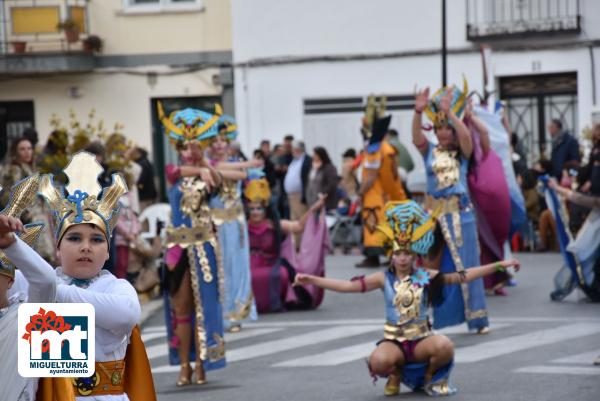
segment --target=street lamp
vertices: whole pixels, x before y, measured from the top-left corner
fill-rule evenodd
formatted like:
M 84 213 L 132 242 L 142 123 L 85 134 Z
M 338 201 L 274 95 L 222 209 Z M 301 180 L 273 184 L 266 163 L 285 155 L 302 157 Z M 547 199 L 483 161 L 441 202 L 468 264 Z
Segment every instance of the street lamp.
M 442 37 L 442 47 L 441 51 L 442 61 L 442 87 L 445 87 L 447 84 L 447 58 L 446 35 L 446 0 L 442 0 L 442 19 L 441 23 Z

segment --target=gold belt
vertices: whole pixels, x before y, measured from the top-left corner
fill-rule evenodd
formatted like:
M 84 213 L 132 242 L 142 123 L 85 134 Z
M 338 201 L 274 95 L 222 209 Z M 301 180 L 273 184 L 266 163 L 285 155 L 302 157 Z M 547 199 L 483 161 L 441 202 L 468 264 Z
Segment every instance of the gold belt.
M 456 213 L 461 211 L 460 202 L 460 196 L 453 196 L 449 198 L 434 198 L 428 195 L 425 200 L 425 205 L 427 210 L 433 211 L 440 208 L 440 215 L 451 214 Z
M 437 210 L 439 207 L 440 211 L 438 219 L 444 219 L 446 215 L 451 215 L 453 228 L 457 247 L 462 247 L 463 245 L 461 222 L 461 218 L 460 214 L 461 210 L 469 211 L 470 205 L 465 208 L 461 208 L 459 195 L 455 195 L 448 198 L 439 198 L 437 199 L 427 195 L 425 202 L 426 208 L 431 211 Z
M 406 324 L 399 326 L 389 322 L 386 323 L 384 329 L 384 338 L 388 340 L 403 341 L 408 341 L 428 336 L 431 332 L 430 325 L 427 319 L 419 322 Z
M 215 224 L 220 225 L 226 222 L 232 221 L 237 219 L 237 218 L 244 213 L 244 209 L 241 203 L 237 203 L 235 206 L 225 209 L 224 207 L 223 209 L 219 208 L 211 209 L 211 215 Z
M 214 238 L 215 234 L 211 226 L 206 225 L 193 227 L 184 227 L 172 228 L 174 227 L 167 228 L 166 236 L 167 242 L 167 247 L 178 245 L 184 248 L 191 245 L 208 241 Z
M 81 378 L 73 378 L 72 381 L 76 395 L 85 396 L 120 395 L 124 393 L 124 382 L 125 360 L 117 360 L 118 361 L 95 362 L 95 372 L 91 377 Z

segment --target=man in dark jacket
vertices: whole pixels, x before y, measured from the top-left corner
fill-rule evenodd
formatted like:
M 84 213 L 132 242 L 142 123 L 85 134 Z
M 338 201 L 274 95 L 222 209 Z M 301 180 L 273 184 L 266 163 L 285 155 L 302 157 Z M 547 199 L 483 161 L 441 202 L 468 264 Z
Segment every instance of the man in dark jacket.
M 148 158 L 148 152 L 144 149 L 139 147 L 135 149 L 132 155 L 133 161 L 141 166 L 141 174 L 137 183 L 140 206 L 141 211 L 155 202 L 158 194 L 155 183 L 154 167 Z
M 569 162 L 574 162 L 578 165 L 580 161 L 579 145 L 577 140 L 574 137 L 563 130 L 563 126 L 561 121 L 557 119 L 553 119 L 549 124 L 548 129 L 552 142 L 551 160 L 552 166 L 552 174 L 556 179 L 560 181 L 565 164 Z

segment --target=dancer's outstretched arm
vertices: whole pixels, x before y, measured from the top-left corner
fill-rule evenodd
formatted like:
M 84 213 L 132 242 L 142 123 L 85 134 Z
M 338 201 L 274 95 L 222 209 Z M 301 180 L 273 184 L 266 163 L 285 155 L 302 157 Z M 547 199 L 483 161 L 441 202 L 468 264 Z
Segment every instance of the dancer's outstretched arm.
M 505 271 L 508 267 L 512 266 L 516 272 L 520 269 L 520 262 L 516 259 L 510 259 L 512 260 L 501 261 L 481 266 L 466 269 L 461 272 L 447 273 L 444 274 L 444 284 L 457 284 L 466 282 L 470 282 L 479 278 L 485 277 L 498 271 Z
M 311 284 L 324 289 L 345 293 L 362 292 L 367 292 L 383 288 L 385 279 L 385 275 L 384 272 L 376 272 L 365 277 L 361 277 L 351 280 L 343 280 L 327 278 L 312 275 L 308 275 L 299 273 L 295 276 L 294 286 L 298 286 Z
M 238 170 L 252 168 L 264 168 L 264 161 L 256 159 L 252 159 L 247 161 L 229 162 L 231 161 L 217 162 L 216 167 L 219 171 L 228 170 Z

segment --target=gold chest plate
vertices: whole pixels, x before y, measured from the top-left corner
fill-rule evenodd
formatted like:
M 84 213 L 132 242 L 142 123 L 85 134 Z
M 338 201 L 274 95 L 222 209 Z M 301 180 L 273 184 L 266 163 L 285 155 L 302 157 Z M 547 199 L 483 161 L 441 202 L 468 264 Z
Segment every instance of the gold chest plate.
M 456 151 L 441 150 L 437 147 L 432 150 L 433 156 L 432 169 L 438 181 L 438 190 L 442 190 L 452 186 L 458 184 L 460 177 L 460 163 L 456 156 L 458 152 Z
M 180 185 L 180 188 L 182 192 L 181 207 L 182 212 L 191 218 L 193 225 L 210 224 L 211 220 L 210 213 L 210 209 L 208 203 L 208 193 L 206 184 L 198 178 L 194 177 L 195 178 L 185 178 Z
M 410 278 L 403 279 L 405 280 L 395 282 L 394 287 L 396 295 L 395 295 L 393 303 L 398 311 L 400 316 L 399 324 L 419 317 L 420 315 L 421 301 L 423 294 L 423 287 L 414 286 Z

